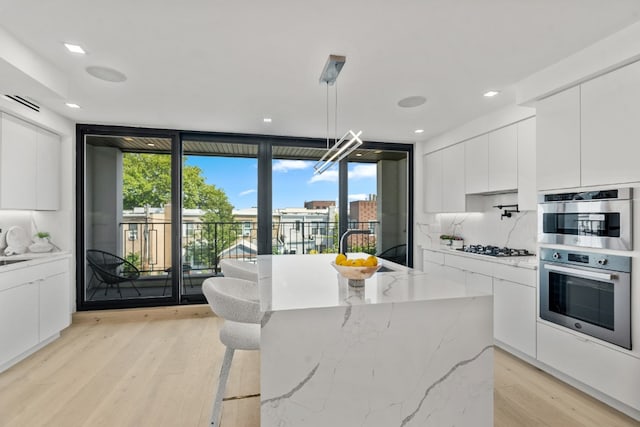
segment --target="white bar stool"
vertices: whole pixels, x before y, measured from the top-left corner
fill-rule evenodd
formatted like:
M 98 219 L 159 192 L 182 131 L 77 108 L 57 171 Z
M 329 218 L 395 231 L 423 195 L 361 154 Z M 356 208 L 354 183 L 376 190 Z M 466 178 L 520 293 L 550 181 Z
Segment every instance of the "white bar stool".
M 219 381 L 211 416 L 211 426 L 219 427 L 222 402 L 235 349 L 246 350 L 258 350 L 260 346 L 260 324 L 262 316 L 260 309 L 258 288 L 255 282 L 229 277 L 213 277 L 204 281 L 202 286 L 203 292 L 213 312 L 224 320 L 220 333 L 220 340 L 226 347 L 224 358 L 220 372 Z
M 233 277 L 251 281 L 254 282 L 258 282 L 258 273 L 257 264 L 234 259 L 222 258 L 219 263 L 224 277 Z

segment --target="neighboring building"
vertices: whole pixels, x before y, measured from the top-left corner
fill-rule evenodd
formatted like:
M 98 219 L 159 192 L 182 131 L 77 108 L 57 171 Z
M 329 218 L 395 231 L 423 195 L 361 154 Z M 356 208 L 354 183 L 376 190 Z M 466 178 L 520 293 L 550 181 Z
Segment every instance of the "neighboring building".
M 315 200 L 313 201 L 305 201 L 304 206 L 304 208 L 309 209 L 327 209 L 331 207 L 335 207 L 336 205 L 335 201 L 321 201 Z
M 353 201 L 349 203 L 349 218 L 350 228 L 369 229 L 372 233 L 376 233 L 377 215 L 377 206 L 376 195 L 370 194 L 367 200 L 363 200 Z

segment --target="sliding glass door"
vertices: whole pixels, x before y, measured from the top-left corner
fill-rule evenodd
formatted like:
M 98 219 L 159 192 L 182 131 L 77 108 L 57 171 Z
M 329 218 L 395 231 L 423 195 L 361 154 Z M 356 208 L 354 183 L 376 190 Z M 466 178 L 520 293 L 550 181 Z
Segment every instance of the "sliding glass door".
M 201 286 L 207 278 L 220 275 L 220 260 L 228 257 L 254 263 L 258 254 L 296 254 L 337 253 L 340 235 L 348 228 L 361 229 L 367 233 L 352 235 L 347 242 L 347 251 L 367 252 L 411 266 L 412 147 L 407 145 L 366 142 L 335 168 L 316 175 L 313 166 L 326 150 L 326 140 L 250 135 L 199 133 L 133 128 L 78 125 L 78 184 L 77 275 L 78 279 L 77 306 L 79 310 L 179 304 L 204 302 Z

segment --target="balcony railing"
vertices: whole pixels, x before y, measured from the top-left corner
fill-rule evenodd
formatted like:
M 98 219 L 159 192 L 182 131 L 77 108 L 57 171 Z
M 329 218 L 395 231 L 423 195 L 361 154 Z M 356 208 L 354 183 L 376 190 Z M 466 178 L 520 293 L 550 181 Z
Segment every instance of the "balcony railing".
M 219 259 L 224 258 L 234 258 L 254 263 L 257 256 L 257 224 L 252 222 L 184 222 L 182 226 L 182 240 L 181 244 L 183 264 L 187 264 L 194 270 L 204 274 L 219 274 Z M 148 275 L 163 274 L 171 265 L 171 222 L 124 222 L 119 225 L 122 244 L 122 256 Z M 273 254 L 337 253 L 339 240 L 337 222 L 322 222 L 291 221 L 287 222 L 275 222 L 271 231 Z M 375 254 L 379 222 L 349 222 L 349 228 L 369 229 L 371 234 L 357 234 L 349 236 L 347 243 L 347 251 Z

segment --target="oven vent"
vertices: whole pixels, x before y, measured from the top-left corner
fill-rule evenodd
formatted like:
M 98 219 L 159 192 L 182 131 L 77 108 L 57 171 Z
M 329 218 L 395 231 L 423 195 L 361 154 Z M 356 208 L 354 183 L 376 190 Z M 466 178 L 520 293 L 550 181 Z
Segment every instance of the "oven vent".
M 32 102 L 25 98 L 18 95 L 4 95 L 8 98 L 27 107 L 37 112 L 41 111 L 40 110 L 40 106 Z

